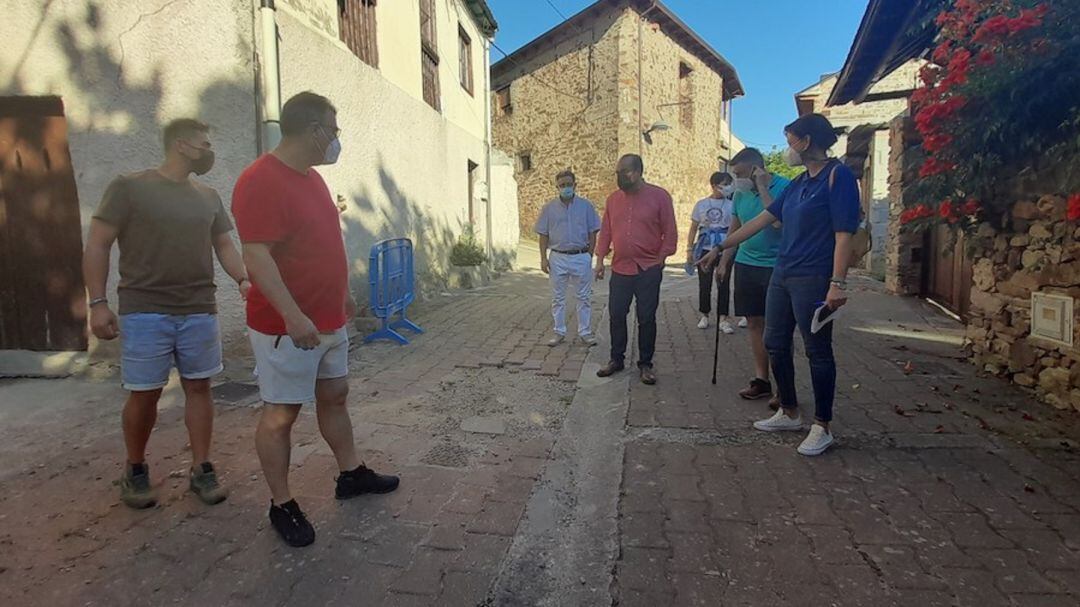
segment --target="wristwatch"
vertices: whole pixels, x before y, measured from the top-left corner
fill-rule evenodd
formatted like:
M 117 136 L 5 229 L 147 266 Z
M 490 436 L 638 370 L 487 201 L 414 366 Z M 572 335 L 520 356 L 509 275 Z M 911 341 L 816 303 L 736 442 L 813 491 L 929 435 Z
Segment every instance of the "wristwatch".
M 99 304 L 106 303 L 107 305 L 108 301 L 106 297 L 102 297 L 91 299 L 88 303 L 88 307 L 93 307 Z
M 844 290 L 847 286 L 846 280 L 838 279 L 831 279 L 830 284 L 837 287 Z

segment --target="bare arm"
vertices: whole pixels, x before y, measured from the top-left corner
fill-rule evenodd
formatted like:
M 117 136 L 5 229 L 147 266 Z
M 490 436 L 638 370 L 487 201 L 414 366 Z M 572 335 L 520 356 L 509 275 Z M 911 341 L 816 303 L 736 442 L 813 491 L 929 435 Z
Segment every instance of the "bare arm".
M 589 233 L 588 244 L 590 256 L 594 253 L 596 249 L 598 231 L 592 231 Z
M 717 266 L 716 273 L 721 279 L 726 275 L 727 269 L 730 265 L 732 259 L 735 255 L 737 249 L 737 248 L 724 249 L 720 262 Z M 733 233 L 739 230 L 742 225 L 737 216 L 732 215 L 731 224 L 729 228 L 729 233 Z
M 733 249 L 760 232 L 778 219 L 765 209 L 753 219 L 746 224 L 739 227 L 739 229 L 730 233 L 721 246 L 724 249 Z
M 119 229 L 111 224 L 96 218 L 91 220 L 83 260 L 83 274 L 90 301 L 101 300 L 106 297 L 107 280 L 109 271 L 111 249 L 119 234 Z M 119 335 L 117 319 L 106 302 L 101 302 L 90 306 L 90 328 L 94 335 L 101 339 L 113 339 Z
M 550 241 L 549 236 L 545 234 L 539 234 L 539 243 L 541 268 L 544 273 L 549 273 L 548 249 Z
M 698 231 L 700 224 L 701 223 L 695 220 L 691 220 L 690 230 L 688 234 L 687 257 L 689 263 L 693 261 L 692 257 L 694 248 L 695 237 Z
M 242 296 L 246 300 L 251 284 L 242 258 L 228 232 L 225 232 L 214 236 L 213 246 L 219 262 L 232 279 L 236 282 Z
M 848 232 L 835 232 L 834 256 L 832 280 L 842 282 L 846 280 L 852 253 L 852 234 Z M 848 298 L 842 287 L 831 283 L 826 300 L 827 305 L 832 309 L 836 309 L 847 303 Z
M 297 347 L 304 349 L 313 349 L 319 342 L 317 329 L 311 320 L 302 312 L 284 283 L 277 265 L 271 254 L 270 245 L 265 243 L 244 243 L 242 246 L 243 260 L 259 289 L 279 314 L 284 318 L 287 331 Z

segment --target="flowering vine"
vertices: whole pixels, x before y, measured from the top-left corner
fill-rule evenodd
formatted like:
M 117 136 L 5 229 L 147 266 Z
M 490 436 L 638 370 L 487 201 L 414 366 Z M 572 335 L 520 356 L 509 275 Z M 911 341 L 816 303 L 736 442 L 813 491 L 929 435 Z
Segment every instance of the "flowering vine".
M 1040 91 L 1037 86 L 1057 86 L 1036 81 L 1050 71 L 1052 62 L 1070 69 L 1076 60 L 1066 56 L 1075 40 L 1077 10 L 1072 3 L 1055 0 L 952 0 L 934 20 L 941 33 L 919 75 L 920 86 L 912 93 L 911 104 L 915 128 L 921 137 L 923 157 L 917 166 L 919 181 L 908 198 L 915 203 L 900 214 L 901 223 L 956 224 L 965 229 L 975 226 L 988 210 L 983 201 L 995 202 L 1001 173 L 1009 168 L 1009 154 L 1029 154 L 1042 141 L 1029 142 L 1037 128 L 1066 142 L 1070 134 L 1037 123 L 1056 120 L 1052 127 L 1072 124 L 1080 132 L 1080 106 L 1074 98 L 1067 106 L 1059 98 L 1068 91 Z M 1080 221 L 1080 194 L 1070 198 L 1069 218 Z M 1071 87 L 1074 80 L 1059 80 Z

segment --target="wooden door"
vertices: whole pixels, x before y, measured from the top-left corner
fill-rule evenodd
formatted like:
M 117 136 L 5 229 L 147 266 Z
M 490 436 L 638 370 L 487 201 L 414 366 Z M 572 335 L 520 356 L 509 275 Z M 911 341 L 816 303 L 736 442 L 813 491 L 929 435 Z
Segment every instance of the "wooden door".
M 83 350 L 87 348 L 85 295 L 81 272 L 82 246 L 79 206 L 69 150 L 62 101 L 57 97 L 0 97 L 0 349 L 55 350 Z
M 972 263 L 967 254 L 963 233 L 958 232 L 954 235 L 948 226 L 939 225 L 928 232 L 924 249 L 929 254 L 923 259 L 927 269 L 924 278 L 923 295 L 930 298 L 963 318 L 967 318 L 973 274 Z

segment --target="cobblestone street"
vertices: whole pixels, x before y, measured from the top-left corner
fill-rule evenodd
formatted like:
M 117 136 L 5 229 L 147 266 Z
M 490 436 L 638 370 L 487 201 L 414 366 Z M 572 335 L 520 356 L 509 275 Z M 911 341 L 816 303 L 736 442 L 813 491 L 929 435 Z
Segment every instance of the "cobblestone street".
M 402 474 L 403 486 L 395 495 L 333 501 L 334 461 L 308 408 L 294 432 L 293 491 L 316 525 L 318 540 L 310 549 L 286 549 L 266 523 L 268 496 L 253 449 L 254 394 L 223 389 L 215 431 L 214 455 L 232 493 L 223 505 L 205 508 L 186 491 L 186 432 L 175 390 L 168 391 L 147 460 L 164 497 L 159 507 L 138 513 L 120 506 L 113 480 L 120 475 L 119 387 L 85 380 L 22 380 L 0 384 L 0 460 L 0 602 L 7 605 L 806 605 L 1067 605 L 1080 601 L 1080 490 L 1077 422 L 993 379 L 982 379 L 960 358 L 958 325 L 919 301 L 890 298 L 864 282 L 836 335 L 840 380 L 834 450 L 811 460 L 794 453 L 801 436 L 761 435 L 748 423 L 769 413 L 763 403 L 744 403 L 734 394 L 750 373 L 745 330 L 722 338 L 719 384 L 709 383 L 714 332 L 696 329 L 695 280 L 669 271 L 659 318 L 658 386 L 644 387 L 629 372 L 598 382 L 593 371 L 607 358 L 603 284 L 596 295 L 600 345 L 590 351 L 578 343 L 548 349 L 549 309 L 546 280 L 528 267 L 486 288 L 437 298 L 414 314 L 427 332 L 408 345 L 357 345 L 350 402 L 361 453 L 373 467 Z M 611 408 L 591 399 L 595 388 L 613 391 L 623 408 Z M 610 487 L 612 500 L 588 501 L 586 493 L 596 481 Z M 572 441 L 575 432 L 619 456 L 609 458 Z M 600 413 L 617 416 L 606 431 L 588 420 Z M 799 361 L 800 394 L 809 395 L 806 365 Z M 559 560 L 575 583 L 561 583 Z M 587 559 L 575 560 L 582 544 L 591 550 Z M 572 534 L 561 546 L 550 533 Z
M 660 382 L 652 388 L 631 379 L 626 449 L 620 503 L 620 554 L 616 572 L 616 597 L 620 605 L 1067 605 L 1080 603 L 1080 489 L 1075 417 L 1030 400 L 1018 390 L 992 379 L 981 379 L 959 355 L 960 327 L 924 303 L 881 295 L 867 283 L 853 299 L 835 334 L 839 374 L 834 432 L 839 444 L 819 458 L 804 458 L 794 450 L 805 434 L 771 435 L 752 430 L 750 423 L 771 413 L 762 402 L 744 402 L 734 393 L 752 377 L 745 331 L 721 338 L 719 384 L 710 385 L 714 332 L 697 329 L 691 286 L 669 275 L 660 315 L 657 366 Z M 804 420 L 813 417 L 808 368 L 798 352 L 796 362 Z

